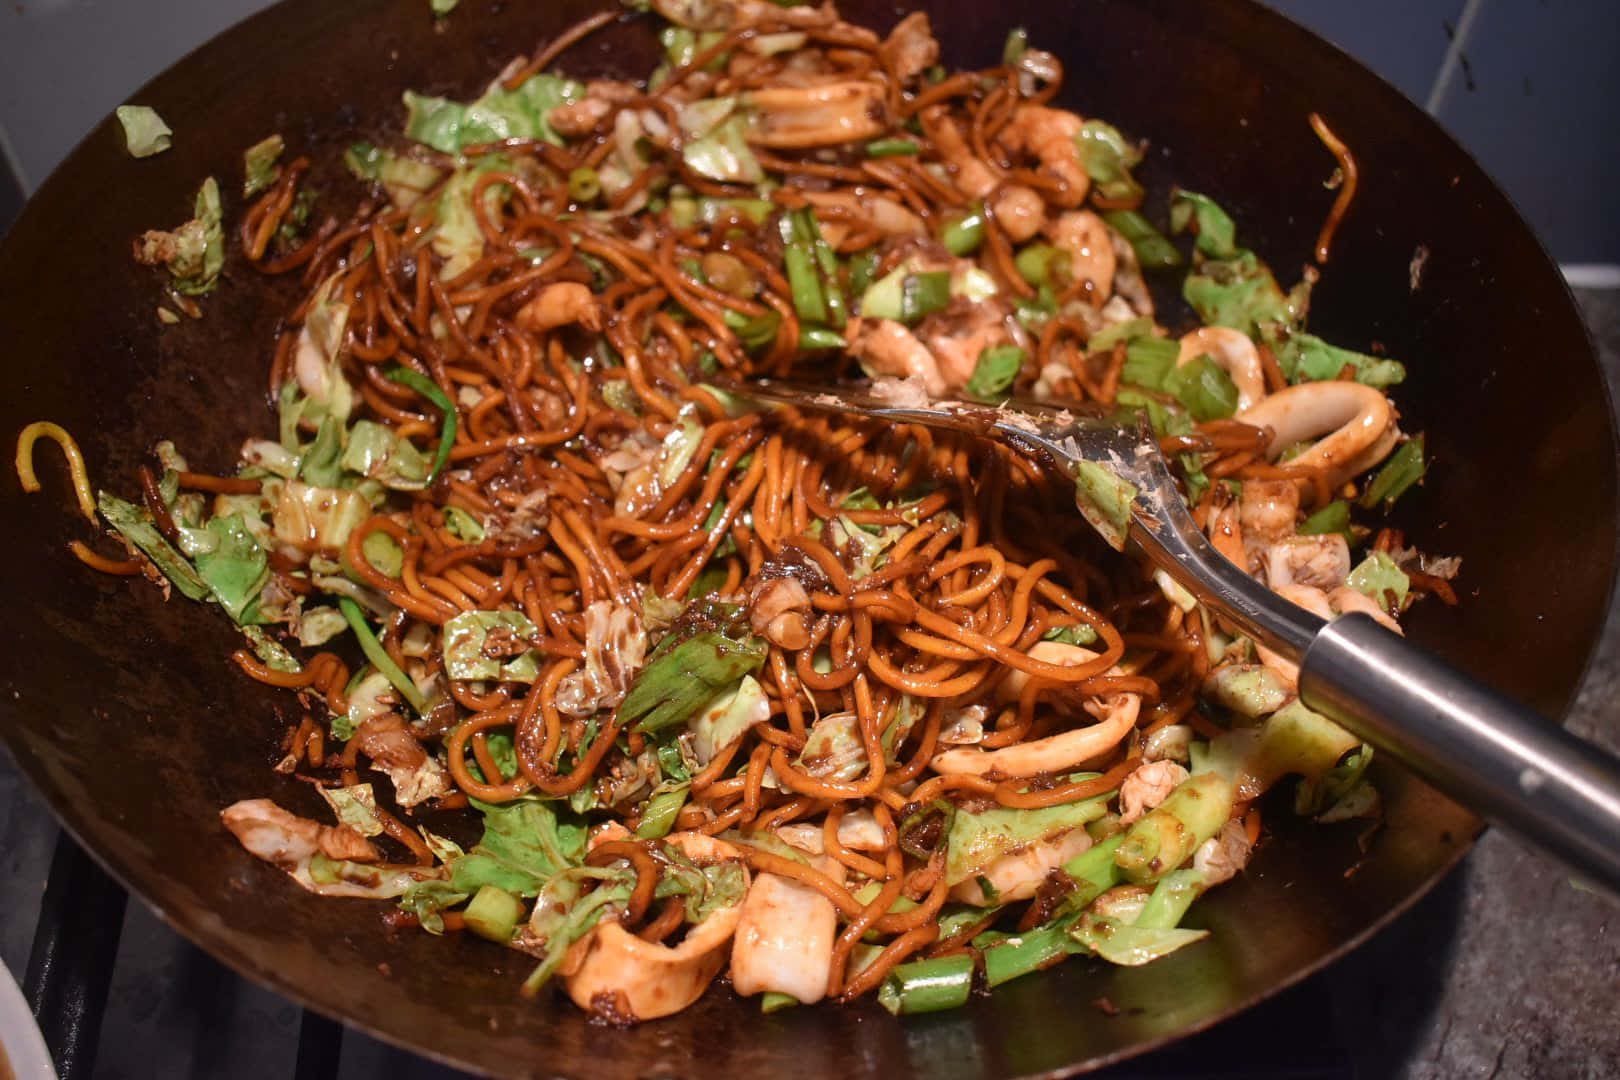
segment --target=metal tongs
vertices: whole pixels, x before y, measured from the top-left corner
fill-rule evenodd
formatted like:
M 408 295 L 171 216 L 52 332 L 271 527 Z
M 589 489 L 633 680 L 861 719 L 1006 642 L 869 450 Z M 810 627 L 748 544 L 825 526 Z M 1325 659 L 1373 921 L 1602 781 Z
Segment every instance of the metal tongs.
M 1121 538 L 1244 633 L 1300 665 L 1298 685 L 1301 701 L 1407 766 L 1460 803 L 1564 861 L 1580 877 L 1620 897 L 1620 761 L 1428 654 L 1359 612 L 1327 621 L 1283 599 L 1223 557 L 1197 527 L 1152 434 L 1140 416 L 1088 416 L 1043 405 L 1018 403 L 996 407 L 948 400 L 916 405 L 855 387 L 827 388 L 764 380 L 726 385 L 725 390 L 762 406 L 788 406 L 954 430 L 994 440 L 1072 474 L 1084 463 L 1094 463 L 1134 490 Z

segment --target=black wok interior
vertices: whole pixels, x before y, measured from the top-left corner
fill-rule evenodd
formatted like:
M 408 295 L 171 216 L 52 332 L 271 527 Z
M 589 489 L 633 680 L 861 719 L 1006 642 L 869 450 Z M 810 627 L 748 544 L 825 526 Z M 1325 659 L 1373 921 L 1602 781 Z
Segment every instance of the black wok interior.
M 374 903 L 316 899 L 246 854 L 217 824 L 217 810 L 235 799 L 266 795 L 311 815 L 319 805 L 304 785 L 270 772 L 290 701 L 244 678 L 225 660 L 239 639 L 218 612 L 80 567 L 64 546 L 88 534 L 52 452 L 40 450 L 46 493 L 25 497 L 8 469 L 0 485 L 8 617 L 0 625 L 7 670 L 0 705 L 9 749 L 83 844 L 180 931 L 246 974 L 385 1038 L 466 1067 L 500 1073 L 1020 1075 L 1070 1071 L 1126 1056 L 1216 1021 L 1325 964 L 1416 898 L 1467 849 L 1478 821 L 1383 761 L 1378 765 L 1388 822 L 1363 855 L 1354 825 L 1318 829 L 1271 815 L 1276 832 L 1243 876 L 1199 903 L 1190 922 L 1216 931 L 1210 940 L 1143 969 L 1114 969 L 1080 960 L 1010 985 L 956 1013 L 895 1021 L 875 1005 L 794 1009 L 768 1017 L 720 987 L 683 1014 L 622 1032 L 599 1028 L 563 1000 L 523 1003 L 515 995 L 528 961 L 475 940 L 385 935 Z M 1395 393 L 1407 431 L 1426 431 L 1435 462 L 1423 489 L 1400 503 L 1393 520 L 1430 550 L 1463 556 L 1462 608 L 1420 605 L 1408 633 L 1482 679 L 1556 717 L 1570 701 L 1605 613 L 1616 549 L 1614 434 L 1600 373 L 1563 280 L 1505 198 L 1427 117 L 1363 68 L 1282 18 L 1243 0 L 1095 0 L 1015 6 L 943 0 L 926 4 L 952 66 L 987 66 L 1014 23 L 1066 62 L 1065 103 L 1150 140 L 1148 211 L 1161 219 L 1171 180 L 1218 197 L 1286 285 L 1306 261 L 1333 193 L 1322 186 L 1334 164 L 1305 121 L 1317 109 L 1359 156 L 1362 186 L 1316 294 L 1311 329 L 1350 348 L 1381 347 L 1406 362 L 1411 378 Z M 113 121 L 101 124 L 41 189 L 0 247 L 0 322 L 6 337 L 0 431 L 51 418 L 77 435 L 96 481 L 127 492 L 155 441 L 172 437 L 201 468 L 228 468 L 245 433 L 273 431 L 264 389 L 273 333 L 291 283 L 267 283 L 234 255 L 202 321 L 159 327 L 160 280 L 128 256 L 132 236 L 183 220 L 199 180 L 218 175 L 233 222 L 242 149 L 273 131 L 315 156 L 399 129 L 403 88 L 473 96 L 504 63 L 600 5 L 582 0 L 543 5 L 466 0 L 438 27 L 425 2 L 289 0 L 216 38 L 132 98 L 155 106 L 176 132 L 173 150 L 143 162 L 129 159 Z M 652 65 L 649 28 L 631 20 L 570 53 L 563 66 L 575 74 L 642 73 Z M 842 4 L 846 17 L 886 28 L 903 9 L 869 2 Z M 1088 1004 L 1102 995 L 1121 1009 L 1109 1019 Z

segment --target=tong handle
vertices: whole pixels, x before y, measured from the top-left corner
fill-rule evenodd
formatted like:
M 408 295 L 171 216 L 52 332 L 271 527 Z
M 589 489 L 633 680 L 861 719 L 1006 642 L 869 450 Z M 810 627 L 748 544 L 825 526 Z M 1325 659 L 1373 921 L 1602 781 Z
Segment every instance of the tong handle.
M 1620 760 L 1470 678 L 1382 627 L 1365 614 L 1353 612 L 1327 623 L 1304 652 L 1299 679 L 1301 701 L 1399 760 L 1453 798 L 1530 843 L 1561 859 L 1580 877 L 1620 898 Z
M 1419 649 L 1361 612 L 1342 615 L 1328 622 L 1283 599 L 1222 556 L 1194 524 L 1162 463 L 1155 462 L 1144 482 L 1131 533 L 1132 541 L 1191 593 L 1246 634 L 1301 664 L 1298 684 L 1302 702 L 1398 760 L 1458 802 L 1565 862 L 1578 876 L 1620 898 L 1620 761 Z

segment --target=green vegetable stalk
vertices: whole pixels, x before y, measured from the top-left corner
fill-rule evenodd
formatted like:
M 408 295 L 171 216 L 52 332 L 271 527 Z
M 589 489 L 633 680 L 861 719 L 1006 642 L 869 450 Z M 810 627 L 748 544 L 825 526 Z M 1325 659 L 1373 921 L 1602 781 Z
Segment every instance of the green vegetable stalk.
M 879 1002 L 894 1015 L 910 1014 L 938 1011 L 960 1007 L 968 1002 L 972 989 L 974 963 L 971 954 L 960 954 L 952 956 L 930 959 L 898 965 L 885 978 L 878 994 Z
M 440 409 L 443 417 L 440 438 L 432 469 L 427 480 L 429 485 L 438 478 L 448 461 L 454 444 L 457 430 L 457 412 L 449 397 L 430 379 L 414 370 L 403 366 L 396 366 L 385 372 L 388 379 L 414 390 Z
M 1217 772 L 1206 772 L 1193 775 L 1179 785 L 1161 804 L 1130 827 L 1115 855 L 1116 864 L 1126 879 L 1136 883 L 1153 882 L 1188 859 L 1200 844 L 1214 836 L 1230 816 L 1235 790 L 1235 781 Z
M 519 898 L 494 885 L 483 885 L 464 911 L 465 925 L 475 934 L 500 944 L 508 944 L 525 915 L 525 906 Z
M 244 151 L 244 173 L 243 198 L 250 198 L 271 186 L 280 177 L 280 169 L 277 163 L 284 149 L 284 140 L 280 134 L 272 134 Z
M 1202 354 L 1185 364 L 1171 367 L 1162 380 L 1163 389 L 1177 398 L 1197 421 L 1202 422 L 1229 417 L 1237 410 L 1238 392 L 1230 376 L 1207 354 Z
M 1114 964 L 1122 966 L 1137 966 L 1149 963 L 1208 936 L 1208 930 L 1158 929 L 1126 924 L 1116 919 L 1087 914 L 1081 917 L 1069 931 L 1072 940 L 1080 947 Z
M 1422 479 L 1427 467 L 1424 457 L 1425 447 L 1424 435 L 1419 433 L 1397 449 L 1384 464 L 1361 497 L 1360 506 L 1369 509 L 1380 506 L 1387 510 L 1400 496 Z
M 600 177 L 595 169 L 582 166 L 571 171 L 568 177 L 568 188 L 570 197 L 574 202 L 582 204 L 594 202 L 602 192 Z
M 1296 529 L 1300 535 L 1323 535 L 1336 533 L 1344 536 L 1348 544 L 1354 542 L 1354 536 L 1350 527 L 1351 522 L 1349 504 L 1343 500 L 1335 500 L 1308 516 Z
M 1121 875 L 1115 856 L 1125 837 L 1123 831 L 1101 841 L 1061 866 L 1063 871 L 1076 882 L 1075 889 L 1064 898 L 1063 911 L 1081 911 L 1105 891 L 1119 883 Z
M 1172 929 L 1177 926 L 1192 903 L 1205 889 L 1204 875 L 1197 869 L 1174 870 L 1159 881 L 1132 925 L 1144 929 Z
M 412 681 L 388 654 L 372 630 L 358 604 L 348 597 L 342 596 L 337 598 L 339 609 L 355 634 L 368 661 L 387 677 L 389 681 L 414 710 L 420 713 L 426 709 L 427 701 Z
M 784 256 L 787 277 L 796 314 L 803 322 L 826 323 L 829 317 L 825 298 L 812 253 L 807 246 L 796 242 L 785 249 Z
M 171 144 L 172 131 L 155 110 L 147 106 L 121 105 L 114 111 L 124 131 L 126 146 L 131 156 L 138 158 L 148 157 L 168 149 Z
M 955 256 L 967 256 L 978 250 L 983 243 L 987 221 L 983 201 L 975 203 L 965 212 L 957 216 L 948 217 L 941 227 L 940 238 L 945 247 Z
M 1168 375 L 1174 368 L 1179 352 L 1179 344 L 1173 340 L 1146 337 L 1128 342 L 1127 357 L 1121 376 L 1124 382 L 1154 390 L 1162 389 Z
M 717 693 L 762 665 L 767 651 L 764 640 L 751 636 L 745 640 L 735 640 L 715 630 L 695 635 L 654 658 L 637 677 L 619 708 L 619 721 L 647 734 L 684 722 Z
M 638 837 L 644 839 L 660 839 L 670 832 L 681 809 L 687 801 L 689 785 L 683 784 L 673 789 L 656 794 L 648 800 L 636 831 Z
M 865 146 L 866 154 L 870 157 L 878 158 L 896 156 L 909 156 L 919 154 L 921 149 L 919 142 L 905 138 L 885 138 L 868 142 Z
M 1065 957 L 1081 951 L 1082 947 L 1069 934 L 1066 927 L 1060 924 L 1042 928 L 1007 938 L 983 951 L 983 956 L 987 986 L 993 988 L 1004 983 L 1047 967 Z
M 964 392 L 970 397 L 983 401 L 990 400 L 1003 396 L 1013 383 L 1027 358 L 1024 348 L 1014 345 L 989 346 L 981 352 L 972 375 L 964 387 Z
M 1139 162 L 1141 155 L 1138 148 L 1126 140 L 1118 130 L 1100 120 L 1089 120 L 1084 123 L 1076 140 L 1079 155 L 1100 195 L 1117 205 L 1139 202 L 1144 191 L 1130 174 L 1130 168 Z
M 1181 254 L 1172 243 L 1139 212 L 1132 210 L 1105 211 L 1102 215 L 1106 223 L 1118 231 L 1130 244 L 1141 267 L 1146 270 L 1178 268 L 1184 261 Z

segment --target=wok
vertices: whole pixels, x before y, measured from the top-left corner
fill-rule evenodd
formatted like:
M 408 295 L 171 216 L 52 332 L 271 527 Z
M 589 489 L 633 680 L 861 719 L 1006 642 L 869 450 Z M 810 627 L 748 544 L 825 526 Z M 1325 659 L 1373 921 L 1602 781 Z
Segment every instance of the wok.
M 1214 936 L 1147 968 L 1115 970 L 1080 960 L 1008 985 L 960 1012 L 894 1021 L 874 1005 L 794 1009 L 768 1017 L 720 986 L 683 1014 L 626 1031 L 604 1031 L 562 1000 L 522 1003 L 514 992 L 528 964 L 475 940 L 384 935 L 374 905 L 313 898 L 243 851 L 218 825 L 217 810 L 236 799 L 267 794 L 304 813 L 320 812 L 307 787 L 269 771 L 286 699 L 242 677 L 224 658 L 240 641 L 218 613 L 79 566 L 64 544 L 86 533 L 50 451 L 40 453 L 47 495 L 24 497 L 7 469 L 0 526 L 9 617 L 0 624 L 5 742 L 73 835 L 177 929 L 250 978 L 391 1041 L 468 1068 L 503 1073 L 1010 1075 L 1074 1071 L 1113 1061 L 1214 1023 L 1332 961 L 1416 899 L 1467 851 L 1479 821 L 1392 767 L 1376 766 L 1388 822 L 1363 854 L 1356 827 L 1299 826 L 1283 813 L 1246 874 L 1202 900 L 1191 918 Z M 1406 430 L 1427 432 L 1435 462 L 1424 488 L 1399 504 L 1393 521 L 1433 550 L 1462 555 L 1461 609 L 1426 603 L 1412 613 L 1410 635 L 1458 665 L 1553 717 L 1569 704 L 1605 612 L 1616 548 L 1614 435 L 1601 376 L 1563 280 L 1503 195 L 1427 117 L 1347 57 L 1277 15 L 1241 0 L 1087 0 L 1022 9 L 940 0 L 927 4 L 951 65 L 989 65 L 1015 20 L 1066 62 L 1065 101 L 1153 142 L 1143 173 L 1160 213 L 1171 179 L 1218 197 L 1286 281 L 1309 259 L 1333 164 L 1305 122 L 1318 109 L 1359 156 L 1363 182 L 1317 293 L 1312 329 L 1358 349 L 1379 342 L 1411 371 L 1397 395 Z M 76 433 L 98 481 L 125 490 L 156 439 L 174 437 L 201 469 L 228 468 L 245 430 L 270 431 L 264 376 L 286 283 L 264 283 L 234 255 L 203 320 L 159 329 L 157 278 L 129 261 L 132 236 L 185 218 L 201 177 L 220 176 L 231 222 L 242 149 L 274 130 L 316 154 L 398 129 L 402 88 L 472 96 L 504 62 L 598 6 L 585 0 L 540 5 L 466 0 L 438 27 L 424 2 L 289 0 L 220 36 L 131 97 L 156 107 L 177 133 L 170 152 L 134 162 L 111 119 L 93 131 L 34 198 L 0 249 L 0 324 L 7 330 L 0 431 L 49 417 Z M 654 46 L 646 26 L 624 25 L 588 40 L 564 65 L 577 75 L 646 72 Z M 845 5 L 847 17 L 885 27 L 900 9 L 866 1 Z M 1088 1004 L 1103 995 L 1121 1010 L 1107 1019 Z

